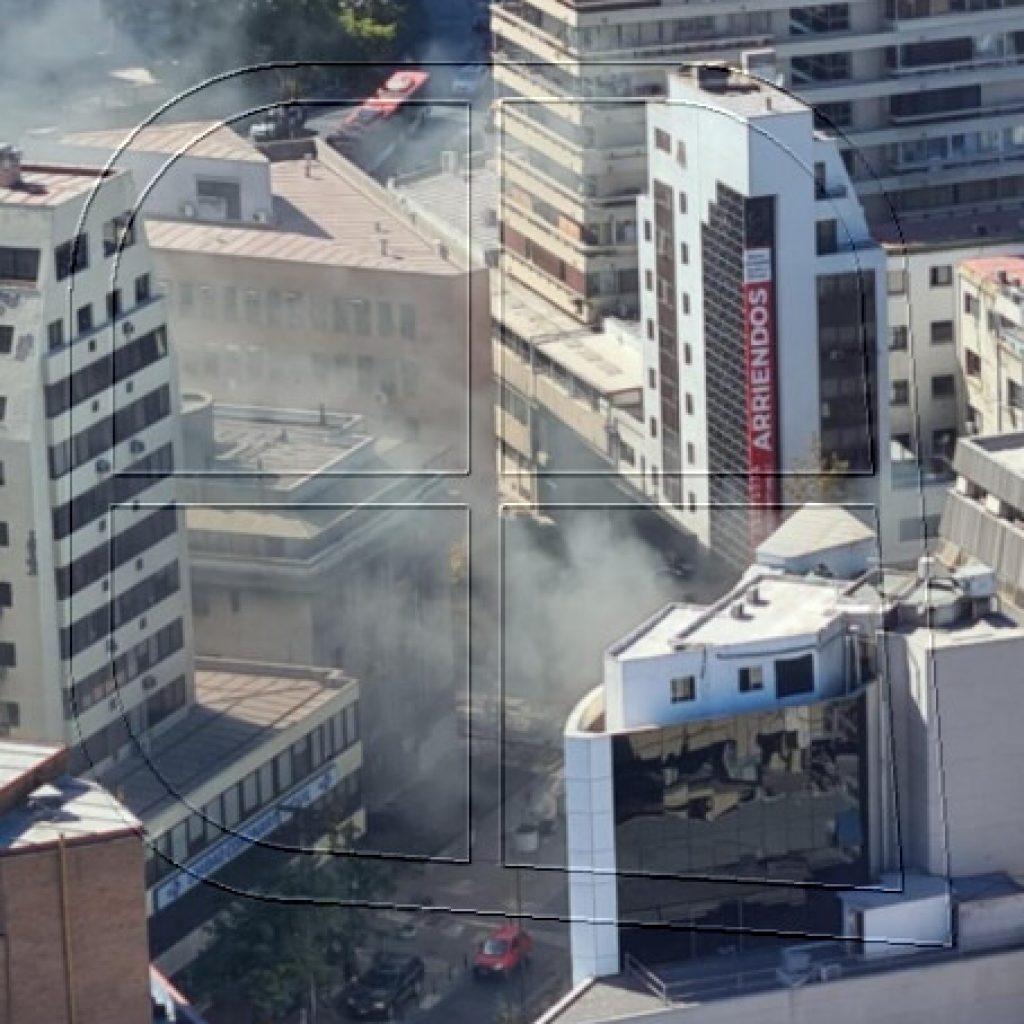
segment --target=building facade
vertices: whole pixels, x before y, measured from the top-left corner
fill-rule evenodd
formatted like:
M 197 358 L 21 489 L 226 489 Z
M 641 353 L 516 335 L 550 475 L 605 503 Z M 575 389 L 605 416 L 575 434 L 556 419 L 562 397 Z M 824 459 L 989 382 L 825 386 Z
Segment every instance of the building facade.
M 491 6 L 497 93 L 508 99 L 501 112 L 506 181 L 503 216 L 504 270 L 584 319 L 636 308 L 641 284 L 635 274 L 637 227 L 629 199 L 646 181 L 642 108 L 646 97 L 665 95 L 665 71 L 682 61 L 716 59 L 739 65 L 745 57 L 815 108 L 820 127 L 836 135 L 870 222 L 883 223 L 929 211 L 979 208 L 1020 199 L 1022 138 L 1013 111 L 1020 95 L 1018 47 L 1024 14 L 1012 0 L 938 0 L 922 3 L 893 0 L 794 7 L 734 2 L 699 7 L 680 2 L 662 3 L 654 16 L 645 3 L 592 4 L 583 0 L 500 0 Z
M 700 542 L 745 565 L 753 548 L 771 529 L 771 513 L 762 509 L 787 500 L 786 474 L 846 476 L 843 486 L 855 485 L 854 474 L 870 479 L 879 494 L 887 464 L 887 407 L 879 397 L 887 373 L 879 333 L 885 334 L 884 253 L 872 240 L 835 142 L 816 135 L 810 108 L 761 80 L 703 64 L 670 76 L 668 98 L 648 103 L 650 184 L 638 205 L 642 328 L 645 339 L 645 492 L 671 509 Z
M 145 232 L 131 217 L 136 199 L 129 174 L 58 165 L 21 165 L 17 154 L 7 149 L 0 172 L 0 232 L 4 241 L 0 357 L 2 361 L 0 452 L 6 483 L 0 496 L 3 524 L 3 723 L 6 733 L 87 748 L 96 768 L 128 745 L 131 736 L 169 725 L 191 699 L 191 645 L 184 529 L 175 505 L 172 475 L 181 462 L 177 367 L 168 344 L 164 304 L 157 292 Z

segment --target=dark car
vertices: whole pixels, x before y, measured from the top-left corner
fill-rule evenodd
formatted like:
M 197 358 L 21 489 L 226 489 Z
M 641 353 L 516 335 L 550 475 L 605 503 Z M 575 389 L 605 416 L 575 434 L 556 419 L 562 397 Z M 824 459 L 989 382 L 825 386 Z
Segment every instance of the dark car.
M 381 953 L 376 956 L 369 969 L 350 986 L 342 997 L 343 1006 L 348 1015 L 356 1019 L 390 1020 L 400 1015 L 401 1011 L 418 998 L 423 988 L 424 976 L 424 964 L 421 958 L 409 955 Z

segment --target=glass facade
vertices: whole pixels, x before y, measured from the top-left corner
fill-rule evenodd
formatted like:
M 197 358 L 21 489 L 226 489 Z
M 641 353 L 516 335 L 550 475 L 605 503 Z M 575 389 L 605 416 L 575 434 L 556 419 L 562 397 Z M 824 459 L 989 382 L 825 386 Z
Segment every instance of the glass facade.
M 815 935 L 837 934 L 840 907 L 833 889 L 868 884 L 865 695 L 853 697 L 621 735 L 613 738 L 614 805 L 622 950 L 658 960 L 657 946 L 669 946 L 666 958 L 678 959 L 690 944 L 699 955 L 701 941 L 678 931 L 661 931 L 636 924 L 674 924 L 713 933 L 732 930 Z

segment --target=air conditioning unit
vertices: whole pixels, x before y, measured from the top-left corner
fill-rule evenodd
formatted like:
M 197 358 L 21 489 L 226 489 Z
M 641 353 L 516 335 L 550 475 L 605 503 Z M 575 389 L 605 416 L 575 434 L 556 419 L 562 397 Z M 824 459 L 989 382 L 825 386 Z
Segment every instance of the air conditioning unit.
M 157 681 L 155 677 L 151 675 L 146 675 L 142 681 L 142 686 L 144 690 L 151 690 L 157 685 Z
M 255 211 L 253 218 L 255 222 L 262 225 L 268 225 L 271 221 L 271 215 L 269 211 L 262 209 Z
M 103 474 L 111 472 L 111 465 L 107 459 L 97 459 L 95 466 L 97 473 Z
M 182 217 L 189 219 L 193 219 L 197 217 L 197 208 L 195 204 L 191 202 L 182 202 L 179 207 L 179 211 Z
M 137 438 L 131 440 L 129 445 L 130 451 L 134 454 L 142 453 L 145 449 L 145 442 Z
M 130 320 L 126 320 L 122 326 L 122 331 L 125 336 L 130 338 L 135 332 L 134 324 Z

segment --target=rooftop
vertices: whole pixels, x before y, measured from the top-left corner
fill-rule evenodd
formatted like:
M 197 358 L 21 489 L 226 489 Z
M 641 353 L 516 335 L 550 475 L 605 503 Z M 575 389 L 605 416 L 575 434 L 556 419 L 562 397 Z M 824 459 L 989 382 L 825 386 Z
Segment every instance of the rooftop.
M 353 167 L 343 171 L 340 156 L 335 167 L 311 159 L 307 177 L 305 160 L 275 162 L 271 167 L 275 224 L 258 227 L 246 227 L 190 221 L 147 219 L 146 230 L 151 248 L 176 253 L 219 255 L 350 268 L 382 269 L 413 273 L 456 274 L 460 270 L 438 253 L 436 245 L 417 230 L 374 181 L 362 179 Z
M 0 802 L 4 808 L 0 816 L 0 851 L 19 851 L 35 846 L 52 844 L 62 840 L 69 843 L 90 838 L 138 832 L 141 827 L 138 821 L 105 790 L 94 784 L 65 774 L 66 754 L 64 748 L 3 741 L 0 745 Z
M 331 705 L 347 685 L 356 685 L 340 672 L 271 665 L 252 665 L 204 658 L 196 663 L 196 702 L 178 722 L 151 740 L 145 753 L 139 750 L 117 763 L 105 775 L 102 783 L 144 821 L 149 821 L 175 803 L 190 797 L 198 788 L 279 733 L 306 722 Z
M 745 580 L 714 604 L 706 608 L 678 604 L 669 606 L 610 651 L 621 661 L 663 657 L 684 647 L 723 646 L 752 643 L 802 636 L 822 630 L 839 616 L 840 585 L 810 578 L 767 574 Z M 731 610 L 741 603 L 744 617 L 737 619 Z
M 49 163 L 45 164 L 22 164 L 20 171 L 20 182 L 12 186 L 0 187 L 0 206 L 25 206 L 46 208 L 55 207 L 92 191 L 103 178 L 111 177 L 117 171 L 103 172 L 102 169 Z
M 978 436 L 962 439 L 960 443 L 967 447 L 974 447 L 981 450 L 994 462 L 1014 475 L 1024 477 L 1024 431 L 985 436 Z
M 708 97 L 711 105 L 724 108 L 743 117 L 748 117 L 787 113 L 810 113 L 808 105 L 791 94 L 763 79 L 715 64 L 692 64 L 684 66 L 677 71 L 673 84 L 676 88 L 670 89 L 670 100 L 678 87 L 696 89 Z
M 961 269 L 966 271 L 982 281 L 1000 281 L 1005 276 L 1016 288 L 1020 288 L 1024 278 L 1024 256 L 1005 255 L 1007 256 L 979 256 L 974 259 L 964 260 L 961 264 Z
M 795 511 L 758 547 L 758 556 L 765 555 L 777 559 L 794 558 L 858 543 L 877 540 L 876 532 L 846 508 L 836 505 L 807 504 Z
M 168 156 L 184 155 L 208 159 L 266 163 L 268 159 L 230 128 L 218 121 L 163 123 L 146 126 L 135 134 L 135 129 L 109 129 L 67 133 L 56 140 L 63 144 L 106 150 L 112 154 L 124 148 L 143 153 Z

